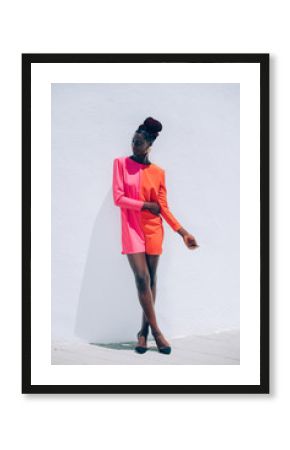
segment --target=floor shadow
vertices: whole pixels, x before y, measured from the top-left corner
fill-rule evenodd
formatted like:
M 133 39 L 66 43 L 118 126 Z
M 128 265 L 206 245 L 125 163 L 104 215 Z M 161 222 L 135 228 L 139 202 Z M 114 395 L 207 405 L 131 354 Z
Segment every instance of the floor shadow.
M 136 345 L 136 341 L 127 341 L 129 342 L 111 343 L 96 343 L 90 342 L 90 345 L 93 345 L 101 347 L 115 350 L 134 350 L 134 349 Z M 148 347 L 147 351 L 157 351 L 157 348 L 152 347 Z

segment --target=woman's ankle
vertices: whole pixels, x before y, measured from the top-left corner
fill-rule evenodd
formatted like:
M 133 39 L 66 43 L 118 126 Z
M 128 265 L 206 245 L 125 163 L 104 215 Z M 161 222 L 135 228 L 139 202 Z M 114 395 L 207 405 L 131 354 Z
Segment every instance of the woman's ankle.
M 149 327 L 147 326 L 143 327 L 145 326 L 141 327 L 140 332 L 139 331 L 140 335 L 147 337 L 147 336 L 149 332 Z
M 151 326 L 151 332 L 153 336 L 158 336 L 163 334 L 159 328 L 153 328 L 153 330 Z

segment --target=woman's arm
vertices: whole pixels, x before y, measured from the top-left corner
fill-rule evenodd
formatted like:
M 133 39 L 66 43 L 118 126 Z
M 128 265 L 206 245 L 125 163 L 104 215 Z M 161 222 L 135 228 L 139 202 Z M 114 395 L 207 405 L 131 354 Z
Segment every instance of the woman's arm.
M 117 206 L 124 208 L 136 210 L 141 210 L 144 204 L 144 201 L 135 199 L 125 196 L 124 192 L 123 173 L 121 162 L 118 158 L 115 158 L 113 164 L 113 180 L 112 185 L 114 204 Z
M 161 183 L 159 193 L 159 202 L 161 209 L 161 214 L 174 231 L 178 232 L 182 237 L 186 246 L 190 249 L 195 249 L 199 247 L 196 240 L 194 236 L 181 226 L 181 225 L 169 210 L 167 202 L 167 193 L 165 181 L 165 171 L 163 171 Z
M 165 171 L 163 170 L 162 172 L 160 188 L 159 187 L 158 201 L 161 209 L 160 214 L 161 212 L 161 215 L 169 225 L 174 231 L 177 231 L 182 228 L 182 226 L 179 221 L 175 218 L 169 209 L 167 199 L 167 191 L 165 177 Z

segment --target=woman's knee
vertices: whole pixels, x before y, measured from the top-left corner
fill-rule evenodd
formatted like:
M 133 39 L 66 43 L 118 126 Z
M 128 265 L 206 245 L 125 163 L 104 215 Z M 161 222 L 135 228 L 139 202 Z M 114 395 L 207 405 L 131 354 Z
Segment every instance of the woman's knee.
M 139 272 L 135 274 L 135 280 L 137 288 L 139 291 L 143 292 L 149 289 L 150 285 L 150 277 L 149 273 L 145 272 Z

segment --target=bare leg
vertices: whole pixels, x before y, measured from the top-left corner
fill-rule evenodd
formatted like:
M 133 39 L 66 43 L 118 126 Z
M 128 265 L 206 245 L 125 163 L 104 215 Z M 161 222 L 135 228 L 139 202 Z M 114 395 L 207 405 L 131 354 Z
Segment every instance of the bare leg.
M 160 255 L 150 255 L 146 253 L 145 252 L 146 261 L 147 259 L 147 264 L 150 275 L 150 284 L 153 300 L 155 306 L 156 298 L 157 275 L 157 268 Z M 142 313 L 142 320 L 141 329 L 145 337 L 146 335 L 147 337 L 149 330 L 149 323 L 145 315 L 144 310 Z
M 137 286 L 139 300 L 143 310 L 146 319 L 154 332 L 161 332 L 157 322 L 154 306 L 153 297 L 150 285 L 150 274 L 147 263 L 144 251 L 143 253 L 127 254 L 129 262 L 134 274 L 135 278 L 136 288 Z
M 155 312 L 154 303 L 155 298 L 153 295 L 151 287 L 151 278 L 147 260 L 146 255 L 143 251 L 142 253 L 128 254 L 127 255 L 129 262 L 134 274 L 135 278 L 135 282 L 137 287 L 139 300 L 143 310 L 143 312 L 146 322 L 144 320 L 145 326 L 150 326 L 152 332 L 160 334 L 158 338 L 158 342 L 160 346 L 168 346 L 169 344 L 163 335 L 158 325 Z M 153 280 L 153 290 L 155 296 L 156 296 L 156 272 L 155 275 L 152 280 Z M 157 266 L 158 258 L 151 258 L 151 262 L 155 262 L 156 268 Z M 145 345 L 141 342 L 140 340 L 140 345 Z M 155 277 L 155 284 L 154 282 Z

